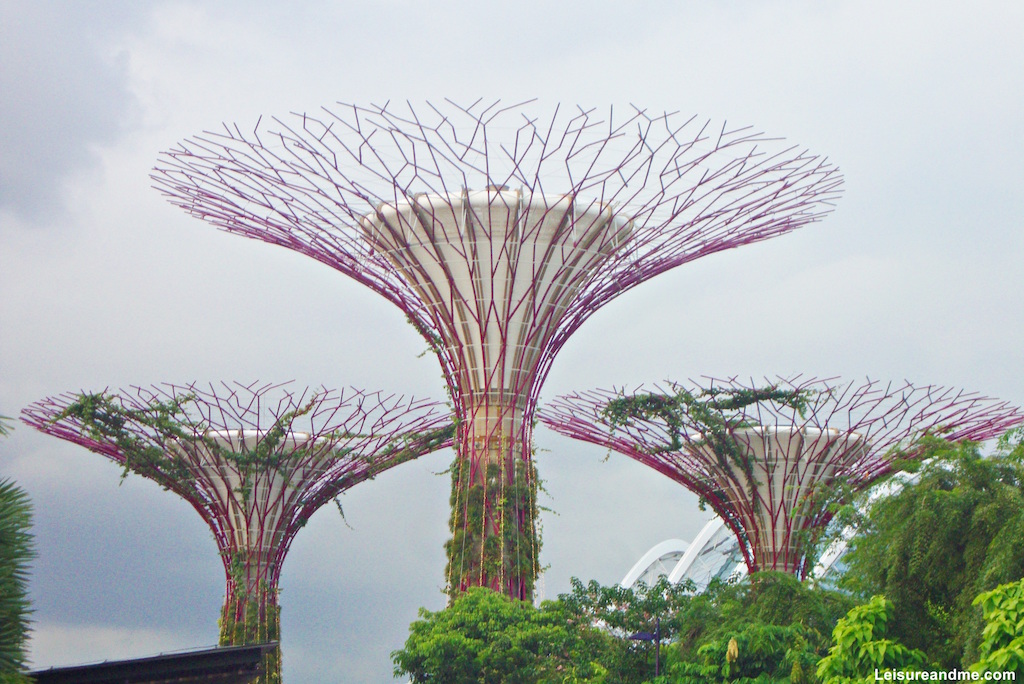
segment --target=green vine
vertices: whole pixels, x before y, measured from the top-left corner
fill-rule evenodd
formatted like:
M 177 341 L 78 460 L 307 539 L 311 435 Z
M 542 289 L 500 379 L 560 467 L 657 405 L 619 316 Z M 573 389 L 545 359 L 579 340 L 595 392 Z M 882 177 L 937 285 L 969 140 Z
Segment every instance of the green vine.
M 374 477 L 385 469 L 413 459 L 423 454 L 430 453 L 450 443 L 458 432 L 459 422 L 456 418 L 449 424 L 442 427 L 426 431 L 405 433 L 396 437 L 374 456 L 366 456 L 366 461 L 371 465 L 369 477 Z
M 718 466 L 727 472 L 736 467 L 744 473 L 752 503 L 756 510 L 759 504 L 756 492 L 759 483 L 755 476 L 753 462 L 739 441 L 732 437 L 737 429 L 756 426 L 743 411 L 746 407 L 767 401 L 794 410 L 804 418 L 810 399 L 817 393 L 806 389 L 783 389 L 773 385 L 761 388 L 703 388 L 695 393 L 679 387 L 675 394 L 642 393 L 630 396 L 621 396 L 608 402 L 601 410 L 601 417 L 611 430 L 639 422 L 661 422 L 667 434 L 667 443 L 649 447 L 649 454 L 654 455 L 680 451 L 696 432 L 701 436 L 695 443 L 706 445 L 716 458 Z M 703 507 L 707 500 L 702 496 L 699 503 Z M 720 496 L 725 492 L 715 491 Z
M 705 388 L 695 394 L 681 388 L 673 395 L 647 393 L 620 397 L 609 401 L 601 411 L 601 416 L 611 428 L 622 427 L 632 422 L 659 420 L 665 424 L 669 443 L 652 448 L 652 453 L 674 452 L 682 449 L 688 424 L 713 446 L 715 453 L 741 461 L 738 449 L 729 437 L 730 431 L 752 425 L 740 412 L 748 406 L 763 402 L 770 402 L 795 409 L 802 417 L 814 392 L 810 390 L 787 390 L 772 386 L 762 388 Z
M 328 487 L 343 491 L 349 487 L 349 482 L 359 479 L 372 479 L 381 472 L 434 451 L 450 443 L 457 433 L 459 424 L 456 418 L 447 426 L 426 431 L 405 433 L 396 437 L 377 453 L 362 457 L 369 467 L 365 474 L 345 473 L 331 483 Z M 333 500 L 343 521 L 348 525 L 342 504 L 337 496 Z M 300 525 L 304 526 L 309 517 L 299 519 Z M 352 450 L 344 450 L 345 455 Z
M 191 419 L 184 408 L 195 400 L 194 394 L 186 394 L 164 401 L 155 400 L 143 408 L 127 408 L 116 396 L 105 393 L 82 393 L 50 421 L 51 425 L 69 419 L 77 423 L 82 434 L 97 442 L 114 446 L 122 458 L 122 479 L 132 472 L 156 481 L 168 489 L 194 484 L 195 477 L 179 446 L 200 440 L 216 461 L 232 465 L 241 477 L 236 491 L 246 509 L 250 504 L 252 476 L 272 471 L 288 474 L 282 467 L 286 463 L 302 462 L 309 454 L 308 448 L 280 449 L 296 418 L 308 414 L 317 404 L 320 395 L 314 395 L 306 404 L 279 416 L 253 447 L 234 451 L 220 441 L 205 434 L 209 426 Z M 375 453 L 363 457 L 369 468 L 366 472 L 344 474 L 328 485 L 339 490 L 364 479 L 371 479 L 384 470 L 440 448 L 453 439 L 459 426 L 456 422 L 431 430 L 400 434 Z M 323 438 L 330 443 L 367 437 L 362 434 L 339 430 L 323 434 Z M 350 456 L 354 448 L 340 447 L 322 453 L 321 459 L 335 461 Z M 146 433 L 140 434 L 131 425 L 146 429 Z M 344 513 L 339 501 L 335 500 L 344 519 Z M 308 518 L 299 521 L 303 526 Z
M 171 455 L 170 441 L 193 439 L 195 427 L 181 406 L 194 399 L 194 395 L 185 395 L 165 401 L 155 401 L 144 408 L 130 409 L 121 404 L 114 395 L 103 393 L 81 393 L 76 399 L 50 420 L 51 424 L 70 419 L 77 424 L 83 435 L 96 442 L 114 446 L 122 457 L 122 480 L 134 472 L 166 486 L 172 483 L 189 483 L 194 479 L 186 464 L 180 457 Z M 146 426 L 156 434 L 151 438 L 140 436 L 127 427 L 130 423 Z
M 539 482 L 532 462 L 527 463 L 518 458 L 514 460 L 513 475 L 510 482 L 503 463 L 492 462 L 480 466 L 486 469 L 485 484 L 470 481 L 470 460 L 458 455 L 451 468 L 452 487 L 450 529 L 452 537 L 445 545 L 448 557 L 446 574 L 449 579 L 448 592 L 452 600 L 468 587 L 498 585 L 500 591 L 531 597 L 538 572 L 538 561 L 541 542 L 536 523 Z
M 612 430 L 635 422 L 660 420 L 665 426 L 669 443 L 652 447 L 649 451 L 653 454 L 679 451 L 683 448 L 688 426 L 701 435 L 701 442 L 706 443 L 717 457 L 721 467 L 727 468 L 730 461 L 752 477 L 751 466 L 748 458 L 732 435 L 735 430 L 753 425 L 741 411 L 748 406 L 763 402 L 770 402 L 794 409 L 803 417 L 813 390 L 786 390 L 772 385 L 764 388 L 742 389 L 713 388 L 702 389 L 695 394 L 681 388 L 673 395 L 647 393 L 620 397 L 608 402 L 601 411 L 601 416 Z
M 246 552 L 236 551 L 225 554 L 227 571 L 230 578 L 229 589 L 220 621 L 220 646 L 252 645 L 270 643 L 280 643 L 280 608 L 277 597 L 278 591 L 261 579 L 256 582 L 249 581 L 249 573 L 255 564 Z M 258 680 L 258 684 L 281 684 L 281 654 L 279 646 L 264 656 L 264 675 Z

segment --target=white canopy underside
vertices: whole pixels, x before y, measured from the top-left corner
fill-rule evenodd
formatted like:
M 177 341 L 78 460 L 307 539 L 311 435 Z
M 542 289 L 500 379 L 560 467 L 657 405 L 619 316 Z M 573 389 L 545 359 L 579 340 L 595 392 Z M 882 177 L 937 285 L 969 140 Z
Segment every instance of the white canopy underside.
M 560 324 L 563 315 L 595 270 L 624 245 L 632 226 L 616 217 L 610 207 L 596 202 L 585 203 L 566 197 L 533 195 L 523 190 L 490 189 L 482 191 L 443 195 L 419 194 L 407 202 L 383 205 L 362 221 L 365 237 L 392 262 L 431 312 L 439 335 L 452 356 L 461 362 L 460 389 L 476 395 L 499 390 L 517 393 L 528 389 L 546 344 Z

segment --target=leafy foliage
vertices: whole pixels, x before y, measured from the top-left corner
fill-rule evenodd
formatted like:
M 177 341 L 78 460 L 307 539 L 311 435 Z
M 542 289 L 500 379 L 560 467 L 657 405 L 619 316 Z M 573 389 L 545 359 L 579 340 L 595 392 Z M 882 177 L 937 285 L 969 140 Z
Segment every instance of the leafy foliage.
M 574 579 L 572 592 L 558 598 L 573 625 L 601 626 L 602 640 L 592 642 L 596 659 L 608 671 L 607 682 L 638 683 L 648 681 L 654 671 L 647 648 L 625 638 L 632 633 L 653 630 L 655 618 L 660 618 L 663 639 L 671 642 L 661 649 L 665 660 L 661 682 L 692 682 L 741 681 L 761 676 L 763 681 L 788 680 L 795 670 L 799 681 L 811 681 L 817 661 L 827 652 L 831 630 L 842 615 L 854 604 L 850 598 L 836 592 L 815 588 L 786 573 L 761 572 L 735 583 L 713 583 L 706 591 L 694 594 L 692 586 L 669 584 L 664 577 L 649 587 L 642 585 L 629 590 L 618 586 L 604 587 L 593 581 L 586 586 Z M 738 650 L 735 658 L 728 660 L 730 643 Z
M 630 640 L 630 634 L 654 632 L 660 619 L 664 675 L 655 681 L 659 684 L 738 681 L 813 683 L 818 661 L 827 653 L 833 628 L 854 602 L 838 592 L 816 588 L 785 573 L 764 572 L 737 583 L 714 583 L 706 592 L 694 593 L 692 585 L 672 585 L 664 577 L 649 587 L 641 584 L 631 589 L 572 579 L 572 591 L 538 608 L 477 587 L 457 597 L 447 609 L 436 612 L 420 611 L 421 619 L 413 624 L 405 648 L 392 654 L 396 675 L 410 675 L 413 682 L 559 682 L 600 682 L 604 684 L 641 684 L 652 681 L 654 644 Z
M 9 676 L 12 682 L 25 665 L 30 611 L 27 593 L 28 561 L 33 557 L 32 538 L 29 531 L 31 523 L 31 505 L 25 492 L 9 481 L 4 480 L 0 482 L 0 676 Z
M 29 562 L 34 556 L 31 528 L 31 504 L 26 493 L 9 480 L 0 480 L 0 682 L 7 684 L 17 684 L 30 681 L 21 673 L 26 663 L 30 608 L 27 591 Z M 10 430 L 4 418 L 0 416 L 0 435 L 6 435 Z
M 618 585 L 602 586 L 594 580 L 586 585 L 576 578 L 571 579 L 572 592 L 558 596 L 558 604 L 566 616 L 569 624 L 587 639 L 587 646 L 594 659 L 607 671 L 605 682 L 619 684 L 646 682 L 654 670 L 652 662 L 654 649 L 651 645 L 630 640 L 628 636 L 640 632 L 655 633 L 656 622 L 660 620 L 661 637 L 665 641 L 670 640 L 678 634 L 678 618 L 687 608 L 691 600 L 693 584 L 671 584 L 663 577 L 650 586 L 641 583 L 632 588 L 624 588 Z
M 980 660 L 971 666 L 971 670 L 981 673 L 990 672 L 1013 672 L 1024 676 L 1024 579 L 1017 582 L 1005 584 L 976 597 L 972 604 L 982 607 L 986 623 L 980 648 Z
M 917 481 L 874 503 L 867 514 L 867 523 L 853 541 L 853 547 L 847 558 L 850 567 L 842 584 L 862 596 L 882 593 L 894 603 L 892 635 L 912 648 L 921 649 L 944 669 L 968 665 L 977 659 L 983 624 L 981 610 L 972 603 L 978 593 L 1024 576 L 1024 472 L 1024 449 L 1019 432 L 1002 440 L 994 456 L 983 458 L 976 443 L 951 444 L 937 439 L 929 443 L 922 457 L 930 459 L 919 471 Z
M 800 624 L 781 626 L 752 622 L 743 626 L 727 639 L 721 638 L 706 642 L 696 650 L 696 661 L 676 660 L 669 669 L 671 684 L 700 684 L 706 682 L 803 682 L 808 681 L 805 672 L 813 670 L 821 656 L 808 641 L 808 629 Z
M 511 482 L 502 463 L 490 462 L 480 466 L 485 470 L 485 484 L 473 480 L 471 460 L 459 454 L 451 467 L 452 483 L 450 529 L 452 536 L 445 546 L 448 558 L 448 593 L 452 598 L 469 587 L 481 584 L 481 578 L 510 589 L 510 593 L 525 598 L 531 596 L 539 569 L 540 536 L 535 527 L 539 481 L 533 463 L 514 458 Z
M 420 618 L 410 626 L 410 635 L 403 649 L 392 653 L 395 676 L 409 676 L 414 683 L 441 682 L 448 684 L 524 684 L 539 682 L 604 682 L 600 666 L 585 660 L 575 660 L 581 655 L 580 638 L 567 625 L 564 617 L 555 605 L 549 603 L 542 609 L 482 587 L 473 587 L 454 599 L 448 608 L 435 612 L 420 609 Z
M 912 671 L 922 669 L 926 662 L 925 654 L 886 638 L 887 626 L 894 613 L 892 603 L 881 596 L 875 596 L 867 603 L 851 609 L 847 615 L 839 621 L 833 632 L 834 643 L 827 656 L 820 661 L 816 672 L 824 684 L 845 684 L 874 681 L 876 670 L 893 669 Z
M 714 583 L 705 591 L 692 597 L 685 611 L 677 616 L 678 641 L 672 648 L 669 669 L 671 682 L 754 681 L 804 681 L 812 681 L 815 666 L 831 644 L 829 635 L 837 622 L 854 603 L 848 596 L 802 582 L 788 573 L 766 571 L 754 574 L 736 583 Z M 729 661 L 730 642 L 735 644 L 736 656 Z

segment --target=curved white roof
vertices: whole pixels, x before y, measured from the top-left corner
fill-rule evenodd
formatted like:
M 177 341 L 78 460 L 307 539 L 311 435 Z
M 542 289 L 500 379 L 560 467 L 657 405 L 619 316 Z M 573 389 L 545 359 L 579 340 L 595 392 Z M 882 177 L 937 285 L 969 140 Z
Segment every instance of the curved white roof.
M 699 591 L 705 589 L 713 579 L 725 579 L 747 575 L 747 569 L 736 536 L 721 518 L 716 517 L 709 521 L 691 543 L 676 539 L 667 540 L 655 545 L 638 560 L 619 584 L 624 588 L 631 588 L 641 579 L 649 585 L 664 574 L 673 585 L 690 579 Z M 817 579 L 826 581 L 842 568 L 842 559 L 847 549 L 846 539 L 833 543 L 822 555 L 812 574 Z M 668 572 L 666 560 L 677 559 Z M 852 529 L 845 537 L 852 536 Z
M 662 575 L 669 575 L 670 569 L 674 567 L 684 555 L 690 546 L 688 542 L 678 539 L 670 539 L 657 544 L 644 554 L 630 570 L 620 584 L 624 589 L 632 586 L 638 581 L 643 581 L 649 585 Z

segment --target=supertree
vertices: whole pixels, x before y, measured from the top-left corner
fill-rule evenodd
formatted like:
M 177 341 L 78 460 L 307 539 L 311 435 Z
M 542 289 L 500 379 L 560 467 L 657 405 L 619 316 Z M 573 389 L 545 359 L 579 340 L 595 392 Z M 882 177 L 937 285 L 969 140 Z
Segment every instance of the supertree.
M 188 500 L 211 529 L 224 565 L 227 588 L 220 621 L 220 645 L 280 642 L 278 587 L 282 563 L 295 536 L 316 510 L 354 485 L 396 465 L 451 444 L 455 427 L 448 412 L 433 402 L 359 391 L 289 391 L 286 386 L 253 384 L 200 387 L 194 384 L 140 387 L 114 392 L 65 394 L 40 401 L 23 410 L 22 421 L 44 432 L 84 446 L 124 467 L 124 474 L 137 473 Z M 280 649 L 266 656 L 264 682 L 280 682 Z
M 481 584 L 522 599 L 530 599 L 538 569 L 539 542 L 535 528 L 537 479 L 532 463 L 532 426 L 540 388 L 558 351 L 586 319 L 603 304 L 649 278 L 704 255 L 779 235 L 823 217 L 839 194 L 842 178 L 827 161 L 750 130 L 632 108 L 622 117 L 579 108 L 532 115 L 529 104 L 460 106 L 447 102 L 442 106 L 344 106 L 258 124 L 251 132 L 232 125 L 188 139 L 162 155 L 152 178 L 172 203 L 226 231 L 280 245 L 309 256 L 365 284 L 399 307 L 438 355 L 461 428 L 456 440 L 447 576 L 450 594 Z
M 1024 415 L 1008 404 L 949 388 L 873 382 L 851 383 L 798 378 L 778 378 L 761 385 L 730 379 L 691 383 L 691 387 L 670 383 L 662 388 L 579 393 L 559 398 L 540 409 L 540 420 L 559 433 L 608 448 L 651 467 L 693 491 L 728 524 L 737 537 L 749 571 L 778 570 L 804 577 L 811 569 L 812 551 L 838 505 L 895 469 L 898 461 L 918 458 L 928 438 L 981 441 L 998 435 L 1024 419 Z

